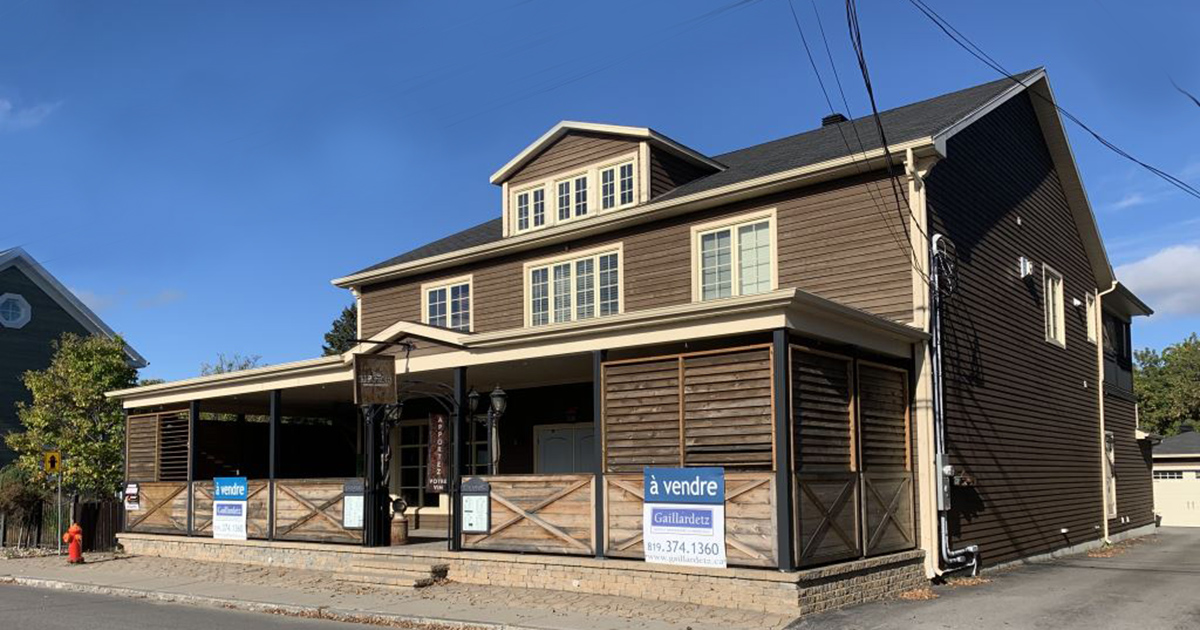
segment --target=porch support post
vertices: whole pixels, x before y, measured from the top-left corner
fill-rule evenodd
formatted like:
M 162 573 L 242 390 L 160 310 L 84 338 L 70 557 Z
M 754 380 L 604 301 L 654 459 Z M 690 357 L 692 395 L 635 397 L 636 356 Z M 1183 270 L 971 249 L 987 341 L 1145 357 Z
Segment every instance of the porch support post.
M 605 534 L 604 476 L 605 468 L 603 441 L 603 363 L 606 358 L 606 350 L 592 351 L 593 389 L 594 456 L 595 465 L 594 488 L 595 495 L 594 502 L 595 510 L 594 519 L 595 530 L 594 535 L 594 549 L 596 558 L 605 558 Z
M 186 534 L 189 536 L 193 535 L 194 523 L 194 491 L 196 451 L 196 430 L 199 419 L 200 409 L 199 401 L 193 400 L 189 402 L 187 468 L 187 505 Z
M 281 418 L 281 390 L 270 390 L 269 399 L 268 462 L 268 540 L 274 540 L 276 528 L 276 494 L 275 481 L 277 473 L 277 456 L 279 432 L 279 426 Z
M 787 329 L 778 329 L 773 332 L 772 370 L 775 443 L 775 467 L 776 511 L 778 566 L 779 571 L 795 571 L 795 562 L 793 547 L 794 511 L 793 506 L 792 441 L 789 334 Z
M 467 398 L 467 367 L 455 367 L 453 373 L 453 389 L 454 403 L 452 424 L 450 434 L 451 443 L 449 484 L 451 501 L 450 512 L 450 528 L 449 551 L 461 551 L 462 521 L 460 512 L 461 496 L 462 443 L 466 428 L 467 416 L 469 412 Z

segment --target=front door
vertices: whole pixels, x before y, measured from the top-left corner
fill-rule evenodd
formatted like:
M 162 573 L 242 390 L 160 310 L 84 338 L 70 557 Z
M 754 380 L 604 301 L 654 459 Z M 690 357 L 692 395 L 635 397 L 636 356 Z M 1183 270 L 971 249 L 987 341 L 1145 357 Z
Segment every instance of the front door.
M 590 423 L 582 424 L 538 426 L 535 430 L 535 439 L 537 452 L 535 472 L 541 474 L 555 474 L 595 472 L 594 431 Z

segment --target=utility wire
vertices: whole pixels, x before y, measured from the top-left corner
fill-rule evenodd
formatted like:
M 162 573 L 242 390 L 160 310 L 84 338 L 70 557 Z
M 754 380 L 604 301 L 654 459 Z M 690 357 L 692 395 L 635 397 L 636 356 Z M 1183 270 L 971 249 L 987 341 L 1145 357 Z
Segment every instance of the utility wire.
M 1029 90 L 1028 92 L 1055 108 L 1061 115 L 1077 125 L 1102 145 L 1118 155 L 1136 164 L 1192 197 L 1200 200 L 1200 190 L 1174 176 L 1133 156 L 1098 133 L 1073 114 L 1047 97 L 1035 91 Z M 911 4 L 919 10 L 955 43 L 977 59 L 1019 85 L 1029 87 L 1027 83 L 1013 75 L 998 62 L 956 29 L 949 23 L 921 0 L 908 0 Z
M 901 241 L 883 207 L 887 201 L 879 197 L 869 183 L 865 183 L 866 188 L 871 197 L 872 204 L 879 213 L 887 230 L 914 269 L 928 282 L 928 277 L 920 267 L 910 242 Z M 836 111 L 814 59 L 804 31 L 801 25 L 792 0 L 788 0 L 788 5 L 805 51 L 831 114 L 835 115 Z M 862 173 L 864 169 L 851 146 L 841 123 L 834 123 L 837 129 L 857 172 Z M 849 124 L 855 131 L 860 150 L 865 152 L 863 143 L 858 135 L 855 123 L 851 120 Z M 909 218 L 902 212 L 901 217 L 902 224 Z M 843 104 L 847 103 L 842 90 Z M 839 91 L 841 87 L 839 79 Z M 828 52 L 827 40 L 826 47 Z
M 1178 84 L 1175 80 L 1173 75 L 1168 71 L 1163 69 L 1163 74 L 1174 89 L 1187 98 L 1198 107 L 1200 107 L 1200 99 Z M 1119 22 L 1118 18 L 1112 10 L 1101 0 L 1095 0 L 1096 5 L 1100 7 L 1108 16 L 1114 22 Z

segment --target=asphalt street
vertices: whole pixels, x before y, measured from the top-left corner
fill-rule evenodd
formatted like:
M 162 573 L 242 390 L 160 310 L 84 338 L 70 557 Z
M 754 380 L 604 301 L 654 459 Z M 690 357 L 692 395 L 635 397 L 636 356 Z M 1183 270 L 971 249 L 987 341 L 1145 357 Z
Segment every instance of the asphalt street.
M 341 630 L 373 627 L 364 625 L 305 619 L 268 614 L 153 602 L 145 600 L 7 585 L 0 585 L 0 629 L 41 630 L 252 630 L 292 629 Z
M 798 629 L 843 630 L 885 630 L 914 628 L 980 630 L 1004 629 L 1103 630 L 1193 630 L 1200 628 L 1200 599 L 1196 587 L 1200 579 L 1200 528 L 1160 528 L 1158 535 L 1130 546 L 1125 552 L 1113 557 L 1074 556 L 988 575 L 990 583 L 970 587 L 937 589 L 938 598 L 930 601 L 903 601 L 883 602 L 810 618 L 793 626 Z

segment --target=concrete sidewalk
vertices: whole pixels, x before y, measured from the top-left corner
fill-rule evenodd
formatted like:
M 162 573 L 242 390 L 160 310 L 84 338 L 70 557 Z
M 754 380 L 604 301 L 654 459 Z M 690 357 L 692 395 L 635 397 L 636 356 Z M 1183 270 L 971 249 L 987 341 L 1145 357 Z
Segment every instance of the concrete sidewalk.
M 20 585 L 188 604 L 349 621 L 490 628 L 590 628 L 610 630 L 689 628 L 696 630 L 733 630 L 783 627 L 793 620 L 780 616 L 720 608 L 553 591 L 450 584 L 400 591 L 339 584 L 328 573 L 143 557 L 93 556 L 88 565 L 70 566 L 60 557 L 0 560 L 0 581 Z

